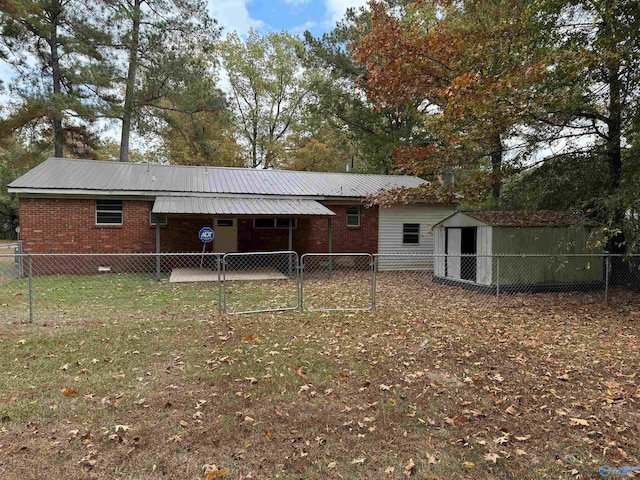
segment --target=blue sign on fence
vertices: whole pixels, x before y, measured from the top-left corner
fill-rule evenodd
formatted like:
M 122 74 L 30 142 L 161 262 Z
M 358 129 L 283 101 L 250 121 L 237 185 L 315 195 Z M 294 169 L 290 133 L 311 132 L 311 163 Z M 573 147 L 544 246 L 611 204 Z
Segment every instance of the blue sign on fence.
M 199 239 L 204 243 L 208 243 L 212 242 L 215 236 L 214 230 L 210 227 L 204 227 L 200 229 L 199 234 Z

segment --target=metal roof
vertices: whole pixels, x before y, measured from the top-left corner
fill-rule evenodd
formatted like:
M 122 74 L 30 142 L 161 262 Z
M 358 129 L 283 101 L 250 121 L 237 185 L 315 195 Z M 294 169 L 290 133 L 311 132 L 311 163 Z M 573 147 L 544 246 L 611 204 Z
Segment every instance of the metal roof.
M 582 226 L 596 226 L 591 222 L 587 222 L 579 216 L 567 214 L 562 212 L 547 210 L 530 211 L 512 210 L 510 211 L 459 211 L 446 218 L 434 225 L 435 226 L 439 225 L 457 215 L 463 215 L 474 219 L 488 226 L 499 227 L 549 227 Z
M 425 184 L 424 180 L 413 176 L 310 172 L 240 168 L 230 168 L 134 163 L 127 163 L 55 158 L 50 158 L 8 185 L 9 191 L 15 193 L 77 193 L 89 192 L 93 194 L 103 192 L 111 194 L 116 193 L 139 195 L 184 194 L 232 194 L 324 197 L 363 197 L 386 190 L 402 187 L 410 188 Z
M 156 199 L 152 210 L 154 214 L 204 214 L 227 215 L 290 215 L 303 216 L 320 215 L 325 216 L 336 214 L 315 200 L 284 199 L 250 198 L 229 197 L 225 198 L 217 197 L 200 197 L 160 196 Z

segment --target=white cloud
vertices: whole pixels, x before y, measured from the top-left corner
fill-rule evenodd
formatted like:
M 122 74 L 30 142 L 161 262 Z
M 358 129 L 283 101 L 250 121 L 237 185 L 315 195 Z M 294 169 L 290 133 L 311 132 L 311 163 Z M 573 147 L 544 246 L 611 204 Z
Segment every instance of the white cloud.
M 368 0 L 325 0 L 327 13 L 328 18 L 332 26 L 338 21 L 341 20 L 348 8 L 356 8 L 368 5 Z
M 237 31 L 241 37 L 246 37 L 250 29 L 258 30 L 266 26 L 262 20 L 251 18 L 250 14 L 247 7 L 248 0 L 209 0 L 209 11 L 211 16 L 218 21 L 219 26 L 224 27 L 223 34 L 230 31 Z
M 313 21 L 308 21 L 300 25 L 295 26 L 289 29 L 290 34 L 298 35 L 302 34 L 306 31 L 311 29 L 317 26 L 317 22 Z

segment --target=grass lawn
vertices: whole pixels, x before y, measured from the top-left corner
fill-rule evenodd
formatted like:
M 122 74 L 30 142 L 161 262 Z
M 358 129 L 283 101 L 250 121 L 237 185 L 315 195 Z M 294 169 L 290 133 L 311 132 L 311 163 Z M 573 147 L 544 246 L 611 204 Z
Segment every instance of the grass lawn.
M 619 293 L 611 306 L 604 306 L 599 297 L 586 295 L 505 296 L 498 309 L 491 297 L 405 278 L 379 283 L 379 310 L 372 312 L 292 312 L 218 317 L 210 292 L 202 285 L 176 287 L 133 276 L 112 276 L 114 284 L 55 282 L 39 293 L 40 310 L 49 313 L 46 323 L 0 323 L 0 478 L 243 479 L 385 479 L 519 479 L 598 478 L 601 464 L 615 467 L 640 465 L 639 302 L 632 294 Z M 289 300 L 288 294 L 237 284 L 228 293 L 238 306 Z M 19 292 L 15 281 L 0 286 L 0 296 Z M 321 306 L 328 302 L 317 285 L 310 298 Z M 324 289 L 324 295 L 334 296 L 345 287 Z M 84 313 L 92 303 L 95 308 L 89 321 Z M 359 302 L 364 292 L 348 292 Z

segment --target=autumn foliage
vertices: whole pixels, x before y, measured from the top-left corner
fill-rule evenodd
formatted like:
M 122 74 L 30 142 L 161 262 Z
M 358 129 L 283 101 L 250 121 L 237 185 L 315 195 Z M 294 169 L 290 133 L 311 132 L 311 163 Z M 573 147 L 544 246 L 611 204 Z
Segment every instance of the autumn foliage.
M 370 100 L 382 107 L 416 104 L 426 118 L 425 125 L 432 137 L 430 145 L 413 145 L 395 150 L 395 166 L 399 171 L 421 175 L 436 175 L 455 168 L 459 190 L 470 198 L 486 195 L 474 190 L 482 185 L 489 185 L 496 201 L 499 197 L 501 180 L 522 158 L 523 148 L 514 148 L 514 140 L 535 117 L 536 105 L 545 99 L 533 88 L 544 80 L 546 61 L 535 37 L 542 27 L 527 8 L 527 2 L 511 1 L 468 1 L 464 2 L 418 1 L 400 11 L 387 8 L 380 3 L 372 2 L 372 30 L 353 51 L 356 61 L 368 68 L 364 79 Z

